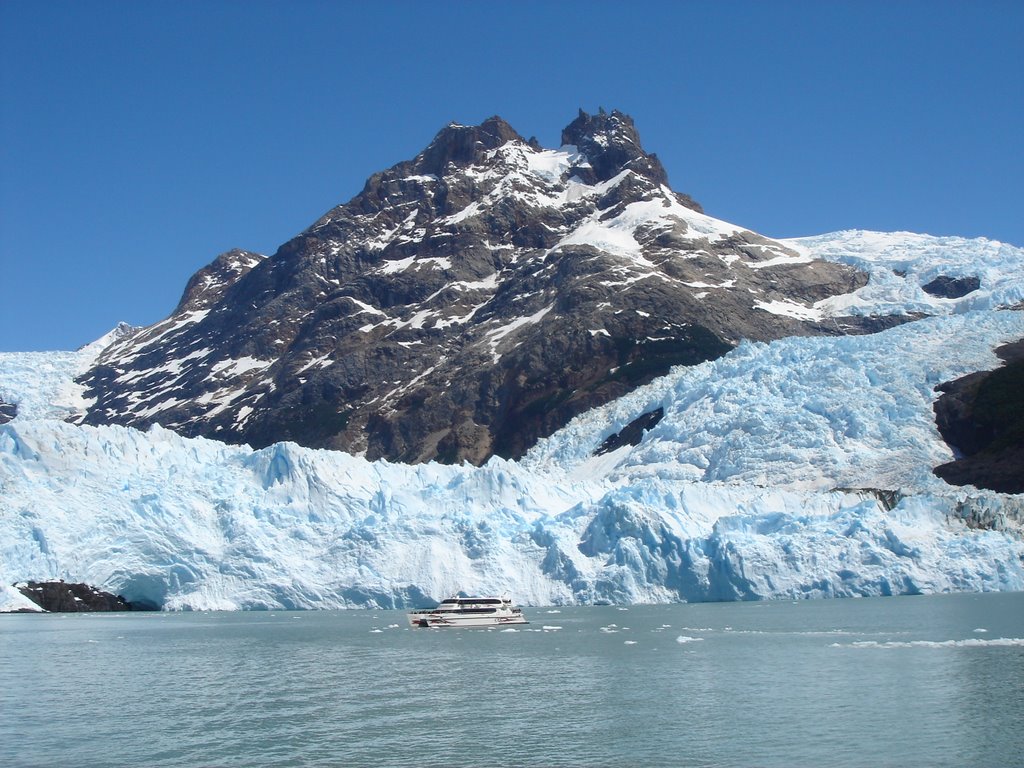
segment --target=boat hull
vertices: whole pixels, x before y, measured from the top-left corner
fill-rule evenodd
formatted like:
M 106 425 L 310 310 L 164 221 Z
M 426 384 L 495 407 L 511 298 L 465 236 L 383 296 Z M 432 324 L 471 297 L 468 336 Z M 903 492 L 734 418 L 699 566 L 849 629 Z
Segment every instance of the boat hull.
M 487 627 L 526 624 L 530 623 L 521 614 L 512 616 L 499 616 L 477 617 L 455 616 L 448 614 L 427 613 L 429 614 L 409 614 L 410 624 L 415 627 L 430 628 Z
M 478 597 L 454 597 L 443 601 L 436 608 L 413 611 L 409 615 L 410 624 L 415 627 L 428 628 L 456 628 L 460 627 L 481 628 L 524 624 L 528 623 L 520 608 L 514 607 L 509 598 Z

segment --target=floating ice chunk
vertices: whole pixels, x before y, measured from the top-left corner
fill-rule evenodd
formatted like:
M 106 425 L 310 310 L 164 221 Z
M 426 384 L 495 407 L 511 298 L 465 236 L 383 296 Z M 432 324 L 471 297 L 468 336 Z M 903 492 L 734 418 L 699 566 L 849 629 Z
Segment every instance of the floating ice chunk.
M 843 647 L 863 649 L 867 648 L 876 649 L 936 648 L 934 649 L 953 648 L 1010 647 L 1024 647 L 1024 638 L 1006 638 L 984 639 L 972 638 L 961 640 L 931 641 L 927 640 L 895 641 L 856 641 L 848 645 L 834 644 L 830 647 Z

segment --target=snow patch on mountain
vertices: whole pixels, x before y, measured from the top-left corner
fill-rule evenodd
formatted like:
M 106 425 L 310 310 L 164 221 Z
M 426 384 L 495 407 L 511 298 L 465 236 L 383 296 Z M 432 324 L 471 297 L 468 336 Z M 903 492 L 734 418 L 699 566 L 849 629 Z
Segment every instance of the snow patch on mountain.
M 559 182 L 570 168 L 581 166 L 587 159 L 579 152 L 577 146 L 567 145 L 555 150 L 534 150 L 530 148 L 523 148 L 527 169 L 532 173 L 551 183 Z

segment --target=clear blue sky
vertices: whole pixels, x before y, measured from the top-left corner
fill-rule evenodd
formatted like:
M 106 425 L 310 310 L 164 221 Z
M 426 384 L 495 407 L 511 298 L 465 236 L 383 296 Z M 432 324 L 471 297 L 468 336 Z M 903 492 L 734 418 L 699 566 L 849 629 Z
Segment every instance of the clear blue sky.
M 330 208 L 358 194 L 367 175 L 414 156 L 448 120 L 472 124 L 499 113 L 524 135 L 552 147 L 579 109 L 618 108 L 633 116 L 647 150 L 659 153 L 674 189 L 691 194 L 712 215 L 778 238 L 854 228 L 984 236 L 1024 246 L 1024 2 L 504 2 L 268 2 L 264 1 L 74 2 L 0 0 L 0 351 L 71 349 L 97 338 L 121 320 L 142 326 L 169 315 L 191 274 L 230 247 L 270 253 Z

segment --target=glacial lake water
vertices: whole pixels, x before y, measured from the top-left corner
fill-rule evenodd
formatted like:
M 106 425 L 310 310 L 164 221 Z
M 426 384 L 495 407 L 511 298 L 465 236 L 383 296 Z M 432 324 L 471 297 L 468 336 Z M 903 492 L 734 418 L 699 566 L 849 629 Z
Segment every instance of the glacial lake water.
M 408 629 L 404 611 L 37 615 L 0 615 L 0 764 L 7 766 L 512 766 L 1024 766 L 1024 593 L 809 601 L 613 607 L 526 608 L 531 624 L 516 631 Z

